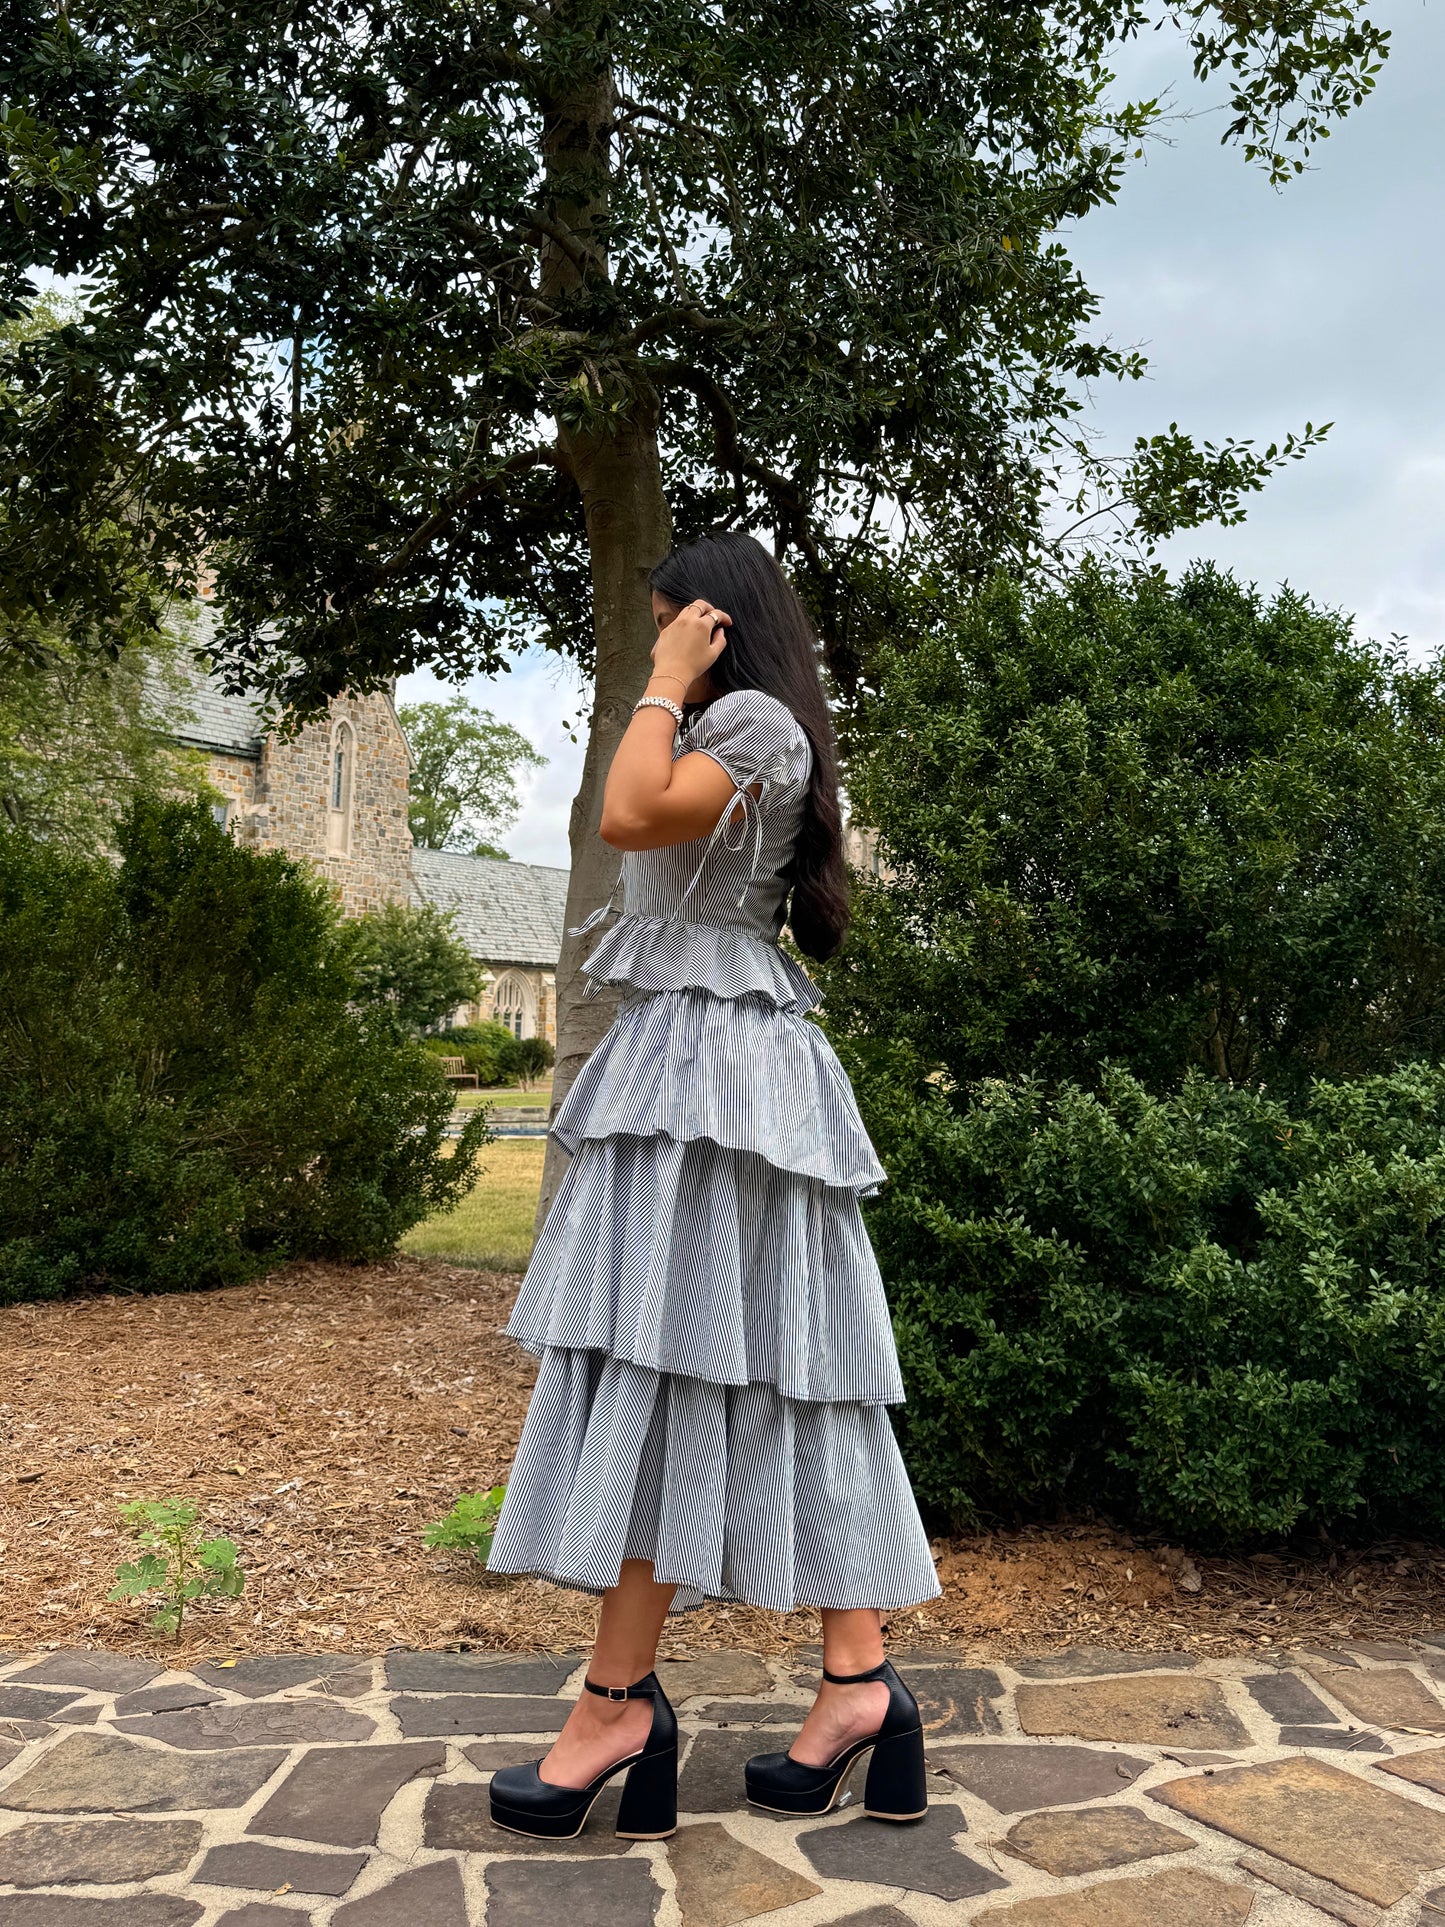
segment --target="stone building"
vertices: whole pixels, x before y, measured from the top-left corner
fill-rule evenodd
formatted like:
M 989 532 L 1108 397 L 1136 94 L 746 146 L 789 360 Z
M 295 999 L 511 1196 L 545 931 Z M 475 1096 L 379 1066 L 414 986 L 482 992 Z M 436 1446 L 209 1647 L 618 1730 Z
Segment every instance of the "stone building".
M 484 970 L 484 987 L 476 1003 L 457 1011 L 454 1022 L 500 1020 L 517 1035 L 556 1039 L 555 967 L 562 943 L 567 870 L 413 848 L 408 819 L 410 753 L 389 694 L 338 697 L 326 718 L 307 725 L 292 739 L 269 731 L 264 708 L 251 698 L 226 695 L 216 680 L 197 668 L 184 702 L 190 717 L 172 730 L 177 743 L 202 753 L 210 782 L 221 798 L 214 806 L 218 818 L 240 841 L 306 859 L 332 884 L 347 915 L 357 915 L 390 902 L 430 902 L 453 915 L 456 932 Z

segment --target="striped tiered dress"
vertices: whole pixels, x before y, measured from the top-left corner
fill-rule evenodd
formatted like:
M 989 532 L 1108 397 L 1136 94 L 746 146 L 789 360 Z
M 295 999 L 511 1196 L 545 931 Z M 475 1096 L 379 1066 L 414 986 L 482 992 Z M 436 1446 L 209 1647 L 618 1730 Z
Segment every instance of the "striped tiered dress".
M 571 1154 L 506 1330 L 541 1363 L 489 1559 L 492 1572 L 532 1574 L 594 1593 L 616 1585 L 624 1558 L 651 1561 L 657 1581 L 679 1586 L 674 1611 L 710 1598 L 769 1607 L 903 1608 L 938 1594 L 937 1574 L 886 1410 L 903 1395 L 885 1296 L 857 1201 L 885 1177 L 861 1122 L 847 1077 L 820 1028 L 805 1018 L 819 994 L 777 944 L 811 763 L 809 742 L 785 705 L 757 691 L 717 698 L 676 741 L 674 755 L 703 751 L 731 777 L 735 792 L 712 838 L 625 857 L 623 913 L 583 966 L 593 981 L 625 987 L 619 1016 L 574 1083 L 552 1128 Z

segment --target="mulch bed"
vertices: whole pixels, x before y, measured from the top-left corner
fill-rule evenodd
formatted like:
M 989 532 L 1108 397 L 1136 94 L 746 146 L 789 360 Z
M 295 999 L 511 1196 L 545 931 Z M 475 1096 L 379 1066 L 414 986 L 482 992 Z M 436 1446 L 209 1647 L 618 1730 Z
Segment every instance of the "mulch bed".
M 590 1638 L 596 1602 L 537 1582 L 490 1580 L 469 1563 L 424 1549 L 421 1530 L 465 1490 L 482 1490 L 506 1478 L 533 1378 L 533 1362 L 500 1336 L 517 1279 L 404 1256 L 370 1268 L 295 1264 L 252 1286 L 184 1296 L 86 1299 L 0 1310 L 0 1646 L 100 1645 L 125 1652 L 158 1650 L 136 1604 L 105 1602 L 117 1562 L 131 1555 L 117 1509 L 131 1499 L 185 1496 L 238 1545 L 248 1581 L 241 1599 L 193 1612 L 177 1657 L 266 1651 L 381 1651 L 393 1645 L 570 1648 Z M 1123 1649 L 1181 1648 L 1216 1653 L 1355 1637 L 1405 1636 L 1445 1625 L 1445 1548 L 1403 1542 L 1345 1551 L 1214 1559 L 1085 1522 L 936 1542 L 945 1597 L 892 1622 L 895 1642 L 953 1646 L 984 1659 L 1087 1643 Z M 677 1619 L 669 1641 L 675 1651 L 730 1645 L 775 1652 L 817 1638 L 817 1618 L 712 1606 Z

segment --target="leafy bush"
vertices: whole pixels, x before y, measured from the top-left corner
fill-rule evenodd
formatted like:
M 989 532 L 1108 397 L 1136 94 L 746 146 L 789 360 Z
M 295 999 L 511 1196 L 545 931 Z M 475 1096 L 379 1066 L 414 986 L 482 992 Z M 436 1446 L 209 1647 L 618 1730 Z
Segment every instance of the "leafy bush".
M 514 1040 L 513 1060 L 518 1081 L 524 1089 L 532 1088 L 555 1063 L 555 1049 L 545 1038 L 535 1037 Z
M 1358 1075 L 1445 1053 L 1445 669 L 1408 667 L 1388 651 L 1353 640 L 1348 619 L 1286 591 L 1271 603 L 1207 566 L 1172 584 L 1161 577 L 1130 584 L 1089 569 L 1064 593 L 1032 598 L 1004 581 L 968 602 L 918 601 L 918 641 L 882 662 L 880 695 L 855 719 L 848 788 L 857 821 L 878 828 L 880 875 L 861 884 L 848 952 L 829 978 L 829 1029 L 905 1051 L 962 1086 L 982 1077 L 1030 1075 L 1092 1083 L 1102 1062 L 1124 1063 L 1154 1090 L 1175 1090 L 1191 1063 L 1227 1079 L 1301 1087 L 1312 1075 Z
M 892 1298 L 909 1401 L 897 1416 L 920 1499 L 956 1519 L 1087 1502 L 1151 1520 L 1196 1542 L 1280 1535 L 1296 1525 L 1359 1522 L 1433 1536 L 1445 1525 L 1445 1068 L 1415 1065 L 1349 1083 L 1318 1083 L 1297 1104 L 1191 1072 L 1180 1093 L 1157 1098 L 1124 1071 L 1106 1070 L 1096 1091 L 1024 1080 L 983 1085 L 967 1109 L 937 1089 L 918 1102 L 895 1102 L 878 1086 L 864 1092 L 891 1180 L 869 1215 Z
M 451 918 L 429 904 L 418 906 L 389 903 L 346 924 L 342 941 L 358 996 L 393 1012 L 401 1025 L 418 1032 L 477 996 L 481 981 L 480 969 L 453 930 Z
M 484 1566 L 489 1556 L 501 1507 L 505 1494 L 505 1486 L 499 1485 L 484 1493 L 462 1493 L 447 1516 L 424 1527 L 423 1541 L 427 1548 L 463 1552 Z
M 240 1281 L 293 1254 L 362 1260 L 385 1253 L 418 1220 L 457 1201 L 470 1186 L 486 1121 L 470 1120 L 452 1158 L 442 1152 L 452 1098 L 432 1059 L 404 1036 L 386 1008 L 355 1005 L 346 938 L 328 891 L 298 862 L 236 845 L 202 806 L 140 802 L 120 827 L 121 865 L 61 851 L 19 834 L 0 837 L 0 1281 L 0 1302 L 57 1295 L 86 1285 L 154 1291 Z
M 428 1036 L 422 1040 L 428 1050 L 438 1055 L 461 1056 L 468 1072 L 476 1076 L 481 1086 L 497 1085 L 510 1081 L 510 1066 L 517 1041 L 506 1027 L 496 1022 L 478 1025 L 461 1026 Z

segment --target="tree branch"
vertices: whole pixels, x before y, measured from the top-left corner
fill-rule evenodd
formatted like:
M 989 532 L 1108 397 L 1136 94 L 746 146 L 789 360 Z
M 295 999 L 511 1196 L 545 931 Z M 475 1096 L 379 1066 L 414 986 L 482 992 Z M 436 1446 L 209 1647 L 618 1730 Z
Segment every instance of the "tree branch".
M 514 454 L 496 470 L 456 491 L 417 527 L 390 559 L 379 566 L 372 578 L 372 588 L 379 588 L 405 570 L 416 557 L 425 550 L 461 509 L 508 478 L 525 472 L 539 465 L 561 466 L 561 458 L 551 446 L 540 446 Z

